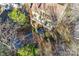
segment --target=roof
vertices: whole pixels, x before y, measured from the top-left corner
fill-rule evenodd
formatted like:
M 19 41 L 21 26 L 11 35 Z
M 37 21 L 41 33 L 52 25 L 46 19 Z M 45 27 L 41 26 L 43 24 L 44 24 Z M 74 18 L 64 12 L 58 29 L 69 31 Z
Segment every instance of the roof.
M 60 15 L 64 8 L 64 6 L 59 4 L 54 3 L 56 4 L 50 3 L 45 3 L 41 4 L 41 5 L 38 3 L 34 3 L 31 8 L 32 11 L 39 10 L 40 9 L 48 12 L 52 14 L 55 13 L 58 17 Z M 40 5 L 40 7 L 38 6 Z

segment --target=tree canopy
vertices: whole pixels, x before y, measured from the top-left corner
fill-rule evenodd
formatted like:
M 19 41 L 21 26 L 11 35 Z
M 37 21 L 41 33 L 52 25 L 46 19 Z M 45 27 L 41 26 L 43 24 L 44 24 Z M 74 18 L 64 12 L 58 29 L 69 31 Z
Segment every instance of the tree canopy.
M 29 21 L 29 17 L 24 15 L 19 9 L 13 9 L 12 12 L 11 12 L 7 15 L 14 21 L 12 22 L 16 22 L 20 25 L 24 25 L 22 26 L 27 25 L 28 25 Z
M 34 44 L 27 44 L 27 45 L 19 49 L 18 50 L 17 55 L 20 56 L 33 56 L 38 55 L 38 50 L 39 49 L 35 48 Z

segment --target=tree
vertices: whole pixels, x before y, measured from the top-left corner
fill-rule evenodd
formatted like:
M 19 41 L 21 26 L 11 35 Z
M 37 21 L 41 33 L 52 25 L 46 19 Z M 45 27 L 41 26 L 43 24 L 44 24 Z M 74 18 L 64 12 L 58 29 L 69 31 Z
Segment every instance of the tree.
M 12 12 L 11 11 L 8 15 L 13 21 L 14 22 L 15 22 L 22 26 L 28 26 L 29 24 L 29 17 L 24 15 L 19 9 L 13 9 Z
M 37 51 L 37 47 L 36 49 L 34 44 L 27 44 L 27 45 L 19 49 L 17 53 L 18 56 L 33 56 L 37 55 L 38 49 Z

